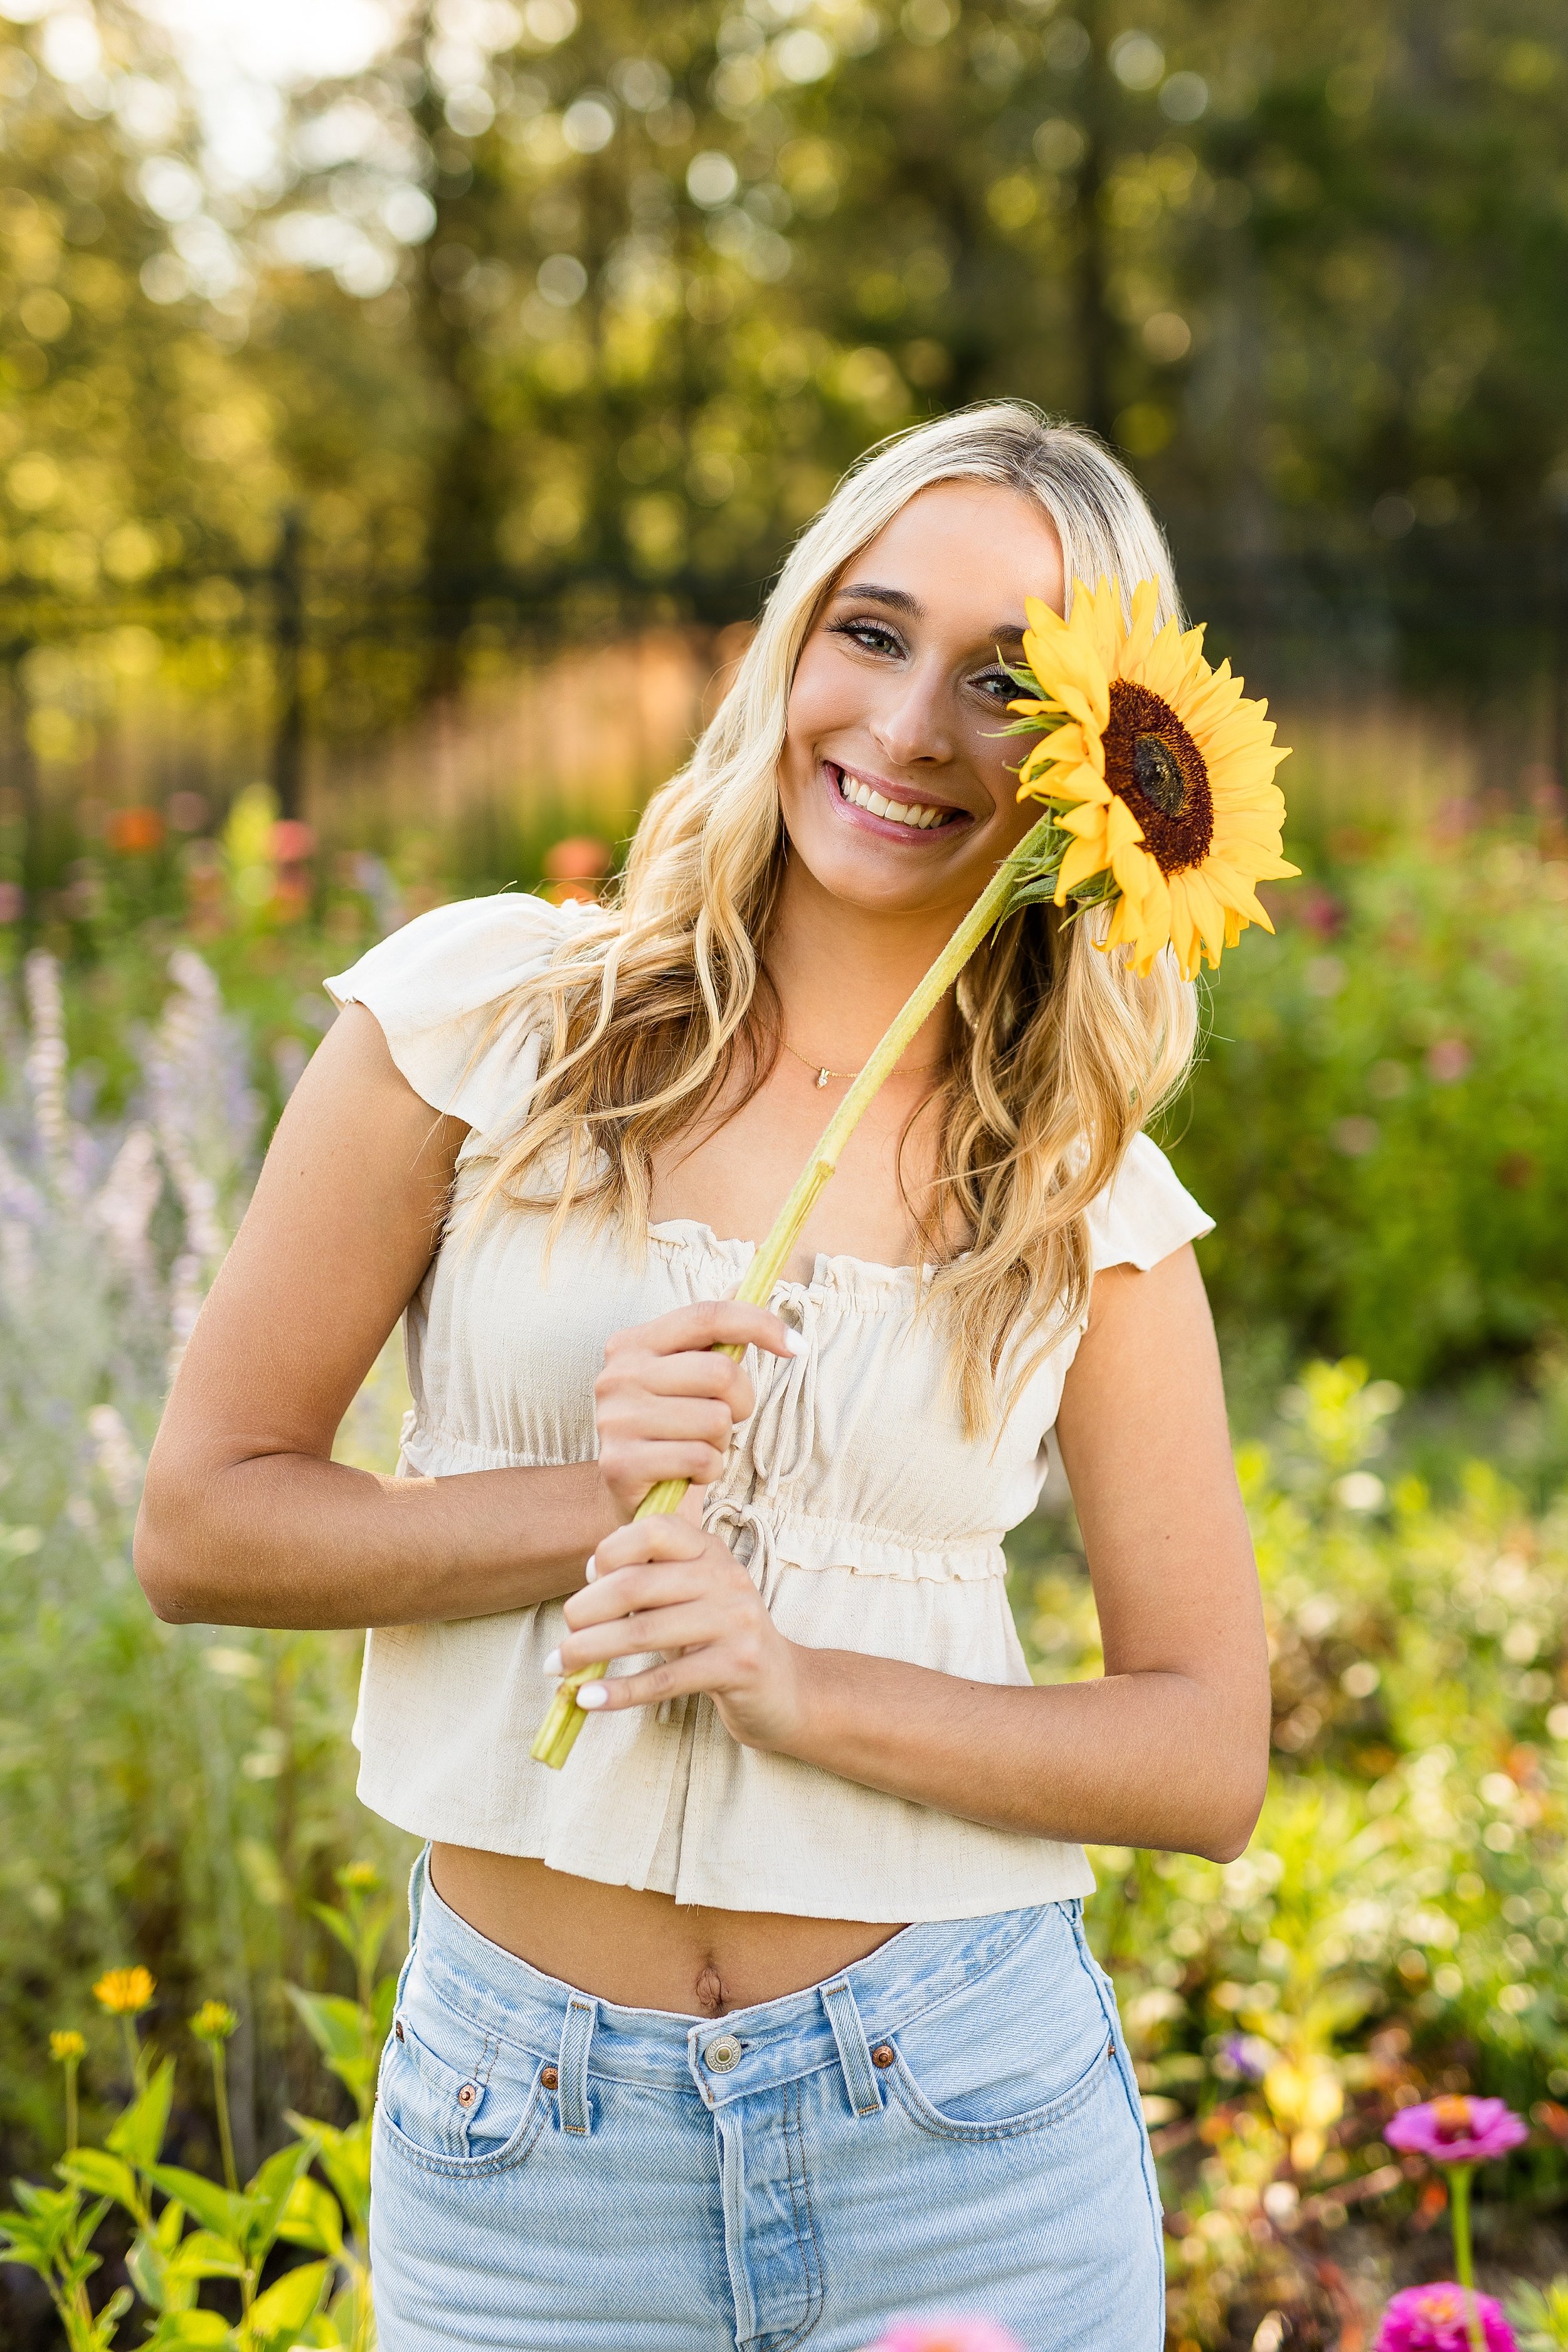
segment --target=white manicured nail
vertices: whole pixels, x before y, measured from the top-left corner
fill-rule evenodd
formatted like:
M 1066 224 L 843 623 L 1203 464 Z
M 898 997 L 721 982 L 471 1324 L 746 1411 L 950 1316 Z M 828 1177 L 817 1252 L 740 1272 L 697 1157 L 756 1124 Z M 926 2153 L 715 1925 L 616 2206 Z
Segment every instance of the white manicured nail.
M 586 1560 L 584 1572 L 585 1581 L 594 1581 L 597 1576 L 596 1557 L 592 1555 Z
M 787 1331 L 785 1344 L 787 1351 L 792 1357 L 798 1357 L 807 1353 L 807 1343 L 804 1336 L 793 1331 Z
M 601 1679 L 581 1685 L 577 1690 L 576 1696 L 579 1706 L 587 1711 L 595 1711 L 607 1705 L 609 1695 Z
M 560 1675 L 562 1668 L 561 1650 L 557 1647 L 552 1649 L 547 1654 L 542 1663 L 542 1671 L 549 1675 Z

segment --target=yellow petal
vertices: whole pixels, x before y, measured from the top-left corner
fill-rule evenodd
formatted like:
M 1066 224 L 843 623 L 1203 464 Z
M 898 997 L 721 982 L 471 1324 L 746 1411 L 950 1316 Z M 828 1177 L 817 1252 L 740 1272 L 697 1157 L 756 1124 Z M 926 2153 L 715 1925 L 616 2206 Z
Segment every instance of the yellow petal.
M 1145 837 L 1143 830 L 1128 803 L 1119 796 L 1112 796 L 1107 816 L 1108 845 L 1113 851 L 1134 843 L 1142 843 Z
M 1063 903 L 1064 895 L 1070 892 L 1079 883 L 1103 870 L 1107 862 L 1103 843 L 1076 841 L 1065 855 L 1058 879 L 1058 904 Z

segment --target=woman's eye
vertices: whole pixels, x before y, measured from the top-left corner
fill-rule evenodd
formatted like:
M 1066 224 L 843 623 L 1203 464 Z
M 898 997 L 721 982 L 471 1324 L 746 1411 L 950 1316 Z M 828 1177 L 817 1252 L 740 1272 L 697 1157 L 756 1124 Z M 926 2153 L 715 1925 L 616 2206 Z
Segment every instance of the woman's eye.
M 992 698 L 1001 700 L 1010 699 L 1019 692 L 1015 681 L 1004 671 L 995 670 L 984 673 L 972 682 L 980 689 Z
M 832 633 L 846 638 L 868 650 L 879 653 L 900 653 L 903 648 L 895 632 L 882 624 L 872 620 L 850 620 L 832 625 Z

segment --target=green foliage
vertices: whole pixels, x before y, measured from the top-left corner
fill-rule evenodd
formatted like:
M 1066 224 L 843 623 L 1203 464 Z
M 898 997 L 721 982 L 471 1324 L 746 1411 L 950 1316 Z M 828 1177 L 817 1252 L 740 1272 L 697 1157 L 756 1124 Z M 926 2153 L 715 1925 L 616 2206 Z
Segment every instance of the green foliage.
M 153 2321 L 145 2343 L 161 2347 L 221 2346 L 232 2352 L 285 2352 L 300 2344 L 372 2352 L 374 2336 L 367 2262 L 370 2122 L 374 2074 L 395 1990 L 395 1979 L 374 1974 L 386 1930 L 388 1909 L 374 1868 L 360 1862 L 341 1872 L 349 1907 L 337 1915 L 367 2001 L 330 2004 L 342 2045 L 369 2058 L 369 2080 L 352 2076 L 359 2118 L 348 2131 L 289 2117 L 294 2137 L 264 2161 L 242 2191 L 227 2189 L 187 2167 L 160 2161 L 169 2115 L 175 2062 L 166 2057 L 109 2132 L 106 2147 L 70 2149 L 55 2168 L 66 2186 L 57 2190 L 17 2180 L 16 2210 L 0 2215 L 0 2261 L 24 2264 L 45 2278 L 71 2352 L 113 2347 L 120 2320 L 139 2298 Z M 132 2289 L 119 2289 L 94 2315 L 86 2284 L 100 2263 L 90 2244 L 113 2203 L 122 2207 L 136 2233 L 125 2260 Z M 198 2304 L 207 2281 L 222 2282 L 239 2294 L 238 2323 Z M 263 2275 L 279 2242 L 318 2258 L 294 2263 L 262 2285 Z M 318 2158 L 331 2188 L 310 2176 Z
M 1320 1346 L 1364 1357 L 1376 1372 L 1409 1385 L 1428 1384 L 1493 1353 L 1521 1355 L 1568 1326 L 1568 1060 L 1558 1042 L 1568 1034 L 1568 861 L 1505 835 L 1467 834 L 1445 845 L 1407 840 L 1363 849 L 1294 908 L 1281 902 L 1279 940 L 1254 933 L 1215 977 L 1207 1060 L 1170 1125 L 1176 1167 L 1219 1224 L 1200 1253 L 1220 1318 L 1233 1328 L 1284 1327 L 1291 1354 Z
M 1520 2352 L 1568 2352 L 1568 2277 L 1559 2277 L 1543 2288 L 1522 2286 L 1515 2290 L 1507 2300 L 1507 2314 L 1516 2331 Z

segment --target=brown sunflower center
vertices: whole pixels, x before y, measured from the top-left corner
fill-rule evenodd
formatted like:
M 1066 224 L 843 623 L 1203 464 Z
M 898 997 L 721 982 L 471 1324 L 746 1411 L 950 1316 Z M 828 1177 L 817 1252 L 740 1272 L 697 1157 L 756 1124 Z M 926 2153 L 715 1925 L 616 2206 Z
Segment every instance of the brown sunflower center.
M 1145 843 L 1163 874 L 1169 875 L 1202 863 L 1213 843 L 1214 812 L 1206 765 L 1190 734 L 1170 705 L 1148 688 L 1121 678 L 1110 685 L 1109 719 L 1103 735 L 1106 784 L 1128 803 L 1142 828 Z

